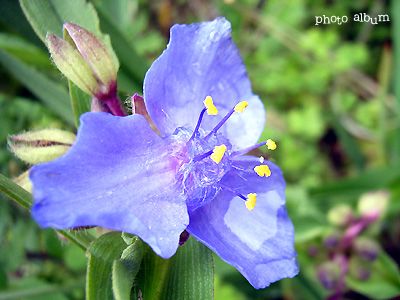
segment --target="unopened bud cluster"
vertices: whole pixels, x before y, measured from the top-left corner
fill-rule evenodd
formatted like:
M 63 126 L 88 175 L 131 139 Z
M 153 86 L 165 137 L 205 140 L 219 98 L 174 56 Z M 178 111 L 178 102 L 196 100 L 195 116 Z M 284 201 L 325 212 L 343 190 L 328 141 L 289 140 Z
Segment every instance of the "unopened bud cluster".
M 378 191 L 376 192 L 368 193 L 361 196 L 358 203 L 357 210 L 346 204 L 340 204 L 334 207 L 328 212 L 327 217 L 328 222 L 333 226 L 332 230 L 325 234 L 319 246 L 315 244 L 311 245 L 308 250 L 309 256 L 318 261 L 316 269 L 316 274 L 320 282 L 326 289 L 334 291 L 335 296 L 343 293 L 346 287 L 345 280 L 346 275 L 359 280 L 367 280 L 370 275 L 371 264 L 377 259 L 381 250 L 378 244 L 374 238 L 374 232 L 368 228 L 378 225 L 378 221 L 384 216 L 388 204 L 389 196 L 386 191 Z

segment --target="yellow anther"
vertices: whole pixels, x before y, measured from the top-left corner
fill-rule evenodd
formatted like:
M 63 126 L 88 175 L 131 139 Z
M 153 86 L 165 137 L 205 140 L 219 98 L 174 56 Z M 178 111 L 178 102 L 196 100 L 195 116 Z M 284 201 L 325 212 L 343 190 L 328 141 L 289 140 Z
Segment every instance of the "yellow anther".
M 247 209 L 250 211 L 255 207 L 256 199 L 257 194 L 255 193 L 251 193 L 247 195 L 247 199 L 245 203 Z
M 227 149 L 227 147 L 223 144 L 220 146 L 215 146 L 214 150 L 210 157 L 215 163 L 219 163 L 221 160 L 224 154 Z
M 212 97 L 211 96 L 207 96 L 205 100 L 203 102 L 205 106 L 207 109 L 207 114 L 210 115 L 216 115 L 218 114 L 218 110 L 217 109 L 213 103 Z
M 261 177 L 266 176 L 264 177 L 269 177 L 271 174 L 270 167 L 269 169 L 268 165 L 259 165 L 254 168 L 254 171 Z
M 267 146 L 269 150 L 275 150 L 277 146 L 276 147 L 276 143 L 272 140 L 270 139 L 268 139 L 266 143 Z
M 234 109 L 235 111 L 240 113 L 243 112 L 244 109 L 248 106 L 248 102 L 244 101 L 243 101 L 239 103 L 234 107 Z

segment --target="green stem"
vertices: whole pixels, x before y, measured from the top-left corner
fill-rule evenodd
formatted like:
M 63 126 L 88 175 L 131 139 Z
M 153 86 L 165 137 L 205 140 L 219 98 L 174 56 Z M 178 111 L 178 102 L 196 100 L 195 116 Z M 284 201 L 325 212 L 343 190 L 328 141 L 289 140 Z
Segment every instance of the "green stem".
M 2 191 L 15 201 L 21 205 L 28 210 L 30 210 L 33 200 L 32 194 L 27 191 L 0 173 L 0 190 Z M 85 251 L 90 242 L 94 241 L 94 237 L 87 233 L 82 231 L 57 230 L 58 232 L 80 248 Z
M 11 180 L 4 176 L 5 175 L 0 174 L 0 190 L 2 191 L 25 208 L 29 210 L 33 202 L 33 199 L 31 194 L 16 184 Z
M 91 242 L 95 239 L 92 235 L 88 233 L 83 230 L 78 231 L 64 230 L 55 230 L 84 251 L 86 251 L 87 248 Z

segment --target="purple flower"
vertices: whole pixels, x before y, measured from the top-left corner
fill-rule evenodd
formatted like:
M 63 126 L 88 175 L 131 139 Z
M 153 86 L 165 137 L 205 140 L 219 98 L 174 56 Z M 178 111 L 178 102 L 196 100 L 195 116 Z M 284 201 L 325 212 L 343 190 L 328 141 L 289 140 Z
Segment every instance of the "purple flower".
M 298 272 L 294 242 L 294 229 L 285 209 L 285 182 L 279 168 L 273 163 L 243 154 L 268 142 L 256 144 L 264 127 L 265 113 L 259 97 L 253 94 L 241 57 L 230 36 L 230 23 L 222 17 L 213 21 L 190 25 L 176 25 L 172 27 L 170 41 L 165 51 L 152 65 L 146 75 L 144 83 L 144 98 L 148 113 L 162 136 L 153 131 L 144 117 L 138 114 L 122 117 L 100 112 L 83 114 L 75 144 L 65 155 L 53 161 L 35 166 L 31 173 L 34 189 L 33 216 L 42 227 L 67 228 L 81 226 L 95 225 L 136 234 L 163 258 L 170 258 L 177 250 L 181 233 L 185 230 L 242 273 L 255 288 L 263 288 L 282 278 L 295 276 Z M 219 110 L 217 117 L 204 112 L 215 113 Z

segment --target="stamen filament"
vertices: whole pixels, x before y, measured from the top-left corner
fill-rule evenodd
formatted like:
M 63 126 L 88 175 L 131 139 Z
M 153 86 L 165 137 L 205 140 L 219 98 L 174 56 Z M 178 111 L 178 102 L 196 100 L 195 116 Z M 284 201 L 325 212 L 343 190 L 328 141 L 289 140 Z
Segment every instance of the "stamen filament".
M 231 192 L 245 201 L 246 208 L 251 211 L 254 207 L 256 202 L 256 198 L 257 194 L 255 193 L 249 193 L 247 196 L 247 197 L 243 195 L 235 190 L 228 187 L 219 183 L 216 185 L 223 189 L 227 190 L 227 191 Z
M 216 133 L 229 118 L 235 111 L 233 107 L 224 118 L 208 133 L 205 137 L 205 139 L 206 139 L 212 134 Z
M 271 150 L 275 150 L 276 148 L 276 144 L 273 140 L 269 139 L 268 140 L 254 145 L 247 148 L 232 152 L 231 156 L 237 156 L 245 154 L 249 152 L 262 146 L 267 145 L 268 149 Z
M 264 141 L 244 149 L 238 150 L 231 153 L 231 156 L 237 156 L 245 154 L 251 151 L 252 150 L 256 149 L 267 144 L 267 143 L 268 142 Z
M 197 134 L 199 129 L 204 115 L 207 110 L 207 108 L 204 108 L 201 112 L 197 123 L 192 135 L 188 141 L 189 143 Z
M 228 187 L 219 183 L 215 184 L 221 188 L 233 193 L 234 194 L 246 201 L 248 200 L 245 196 L 235 190 Z
M 193 161 L 194 163 L 200 161 L 209 156 L 213 153 L 213 150 L 211 150 L 202 154 L 196 155 L 193 159 Z

